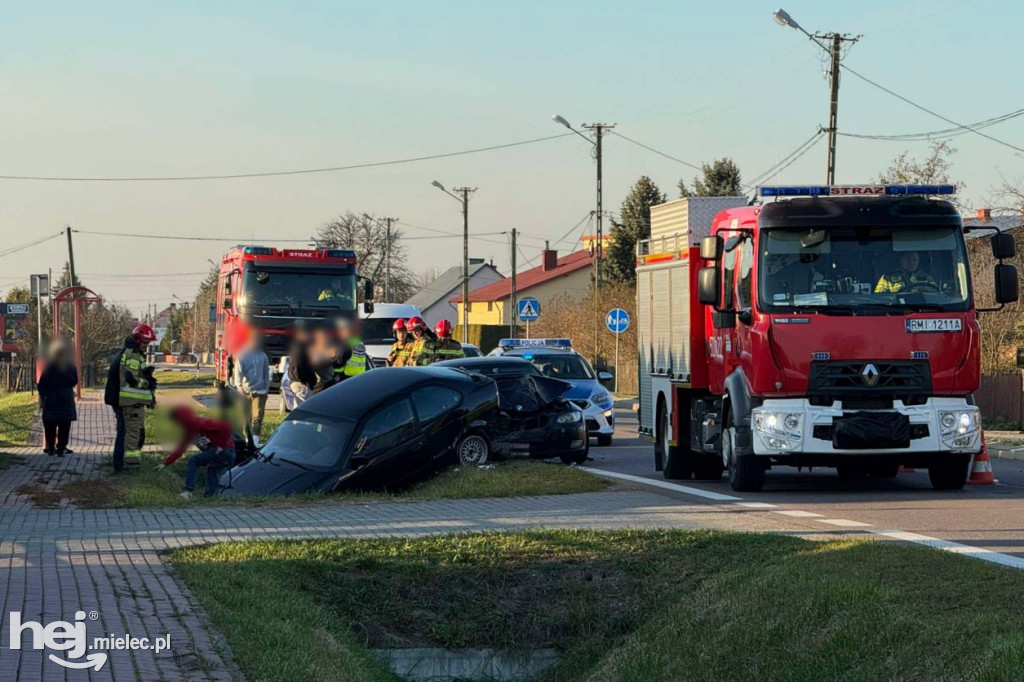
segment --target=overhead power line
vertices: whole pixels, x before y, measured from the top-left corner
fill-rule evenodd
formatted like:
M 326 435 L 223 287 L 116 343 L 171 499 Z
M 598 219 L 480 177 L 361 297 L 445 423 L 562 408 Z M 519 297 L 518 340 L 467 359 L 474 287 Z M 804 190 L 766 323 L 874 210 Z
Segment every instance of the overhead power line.
M 66 232 L 63 231 L 47 236 L 0 251 L 0 257 L 2 257 L 16 253 L 53 239 L 64 236 Z
M 633 144 L 668 159 L 701 172 L 701 167 L 666 153 L 626 136 L 621 133 L 613 130 L 610 134 L 620 137 Z
M 965 134 L 996 125 L 1016 118 L 1024 114 L 1024 109 L 1019 109 L 1010 113 L 984 120 L 970 125 L 925 132 L 887 135 L 875 134 L 839 133 L 844 136 L 862 139 L 894 141 L 918 141 L 948 138 Z
M 753 178 L 748 186 L 756 186 L 768 178 L 780 172 L 791 165 L 819 142 L 824 132 L 819 129 L 813 135 L 798 146 L 795 150 L 772 166 Z
M 257 178 L 317 174 L 402 164 L 460 156 L 504 149 L 547 141 L 569 136 L 573 133 L 564 133 L 544 137 L 466 150 L 384 161 L 316 168 L 258 172 L 202 175 L 118 177 L 50 176 L 16 175 L 12 174 L 0 175 L 1 180 L 72 182 L 145 182 L 168 181 L 200 181 Z
M 1024 148 L 1019 147 L 982 132 L 975 128 L 958 122 L 940 114 L 933 110 L 923 106 L 863 75 L 842 63 L 841 67 L 852 75 L 913 107 L 931 115 L 959 128 L 972 132 L 991 141 L 1019 152 L 1024 152 Z
M 232 242 L 238 244 L 250 244 L 256 242 L 277 242 L 300 243 L 309 243 L 311 238 L 293 239 L 277 237 L 264 238 L 246 237 L 208 237 L 173 235 L 164 235 L 140 233 L 130 233 L 86 230 L 73 229 L 73 233 L 98 236 L 107 236 L 131 238 L 185 241 L 226 242 Z

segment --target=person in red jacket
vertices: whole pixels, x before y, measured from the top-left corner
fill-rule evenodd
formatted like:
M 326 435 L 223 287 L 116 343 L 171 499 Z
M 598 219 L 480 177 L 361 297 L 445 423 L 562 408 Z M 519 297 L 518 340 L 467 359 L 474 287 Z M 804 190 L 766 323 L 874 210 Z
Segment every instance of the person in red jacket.
M 171 413 L 171 419 L 182 427 L 183 433 L 182 440 L 176 448 L 156 469 L 160 470 L 172 464 L 180 458 L 190 444 L 195 444 L 199 452 L 190 456 L 182 499 L 189 499 L 195 487 L 199 467 L 207 466 L 205 493 L 208 496 L 215 494 L 218 487 L 218 480 L 223 470 L 233 466 L 235 457 L 232 427 L 227 421 L 197 417 L 187 406 L 176 406 Z

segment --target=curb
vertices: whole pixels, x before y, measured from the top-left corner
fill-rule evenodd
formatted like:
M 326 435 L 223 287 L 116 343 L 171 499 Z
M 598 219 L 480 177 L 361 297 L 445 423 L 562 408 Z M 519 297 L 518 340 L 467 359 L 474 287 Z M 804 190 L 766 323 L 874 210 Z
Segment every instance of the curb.
M 1020 461 L 1024 461 L 1024 446 L 1017 446 L 995 442 L 996 443 L 988 443 L 988 449 L 990 457 L 994 458 Z

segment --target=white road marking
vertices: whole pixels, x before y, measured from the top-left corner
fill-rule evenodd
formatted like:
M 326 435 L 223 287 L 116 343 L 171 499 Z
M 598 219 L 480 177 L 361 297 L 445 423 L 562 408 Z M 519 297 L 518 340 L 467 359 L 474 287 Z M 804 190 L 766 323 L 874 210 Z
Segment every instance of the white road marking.
M 1024 570 L 1024 558 L 995 552 L 987 549 L 900 530 L 867 530 L 868 533 L 915 544 L 926 546 L 972 558 L 986 561 L 1017 569 Z M 742 498 L 713 492 L 660 480 L 587 467 L 580 467 L 595 474 L 675 491 L 721 502 L 729 502 L 749 508 L 759 508 L 769 503 L 743 502 Z M 821 514 L 800 510 L 776 510 L 771 513 L 800 518 L 820 517 L 820 522 L 843 527 L 871 527 L 871 524 L 845 519 L 823 519 Z
M 870 531 L 871 533 L 907 542 L 931 547 L 945 551 L 1018 569 L 1024 569 L 1024 558 L 1000 553 L 982 548 L 909 532 L 895 530 L 883 531 Z
M 603 476 L 640 483 L 705 498 L 716 501 L 727 502 L 740 502 L 742 498 L 713 492 L 691 487 L 659 480 L 588 467 L 582 467 L 587 471 Z
M 744 507 L 748 508 L 759 509 L 773 509 L 779 506 L 774 504 L 763 502 L 736 502 L 735 505 Z
M 845 519 L 820 519 L 820 523 L 826 523 L 832 525 L 844 527 L 869 527 L 873 525 L 868 523 Z

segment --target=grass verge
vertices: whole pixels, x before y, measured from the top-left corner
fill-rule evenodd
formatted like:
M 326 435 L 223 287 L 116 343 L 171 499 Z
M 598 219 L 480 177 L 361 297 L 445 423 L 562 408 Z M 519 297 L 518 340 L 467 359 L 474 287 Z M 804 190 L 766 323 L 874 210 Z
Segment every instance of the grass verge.
M 0 445 L 27 445 L 30 429 L 36 414 L 38 398 L 29 392 L 11 392 L 9 393 L 0 393 Z
M 1017 679 L 1024 654 L 1024 573 L 928 549 L 885 542 L 811 542 L 789 537 L 692 531 L 541 531 L 402 539 L 289 541 L 230 543 L 175 551 L 171 561 L 228 641 L 248 680 L 398 680 L 367 653 L 368 648 L 444 647 L 494 647 L 512 651 L 554 646 L 561 654 L 560 663 L 539 679 L 640 682 L 666 680 Z
M 194 370 L 178 369 L 163 369 L 154 371 L 154 376 L 158 382 L 158 388 L 174 388 L 213 387 L 215 382 L 216 377 L 215 373 L 211 372 L 200 373 L 198 378 Z
M 290 496 L 207 498 L 199 494 L 187 501 L 180 498 L 187 468 L 185 456 L 166 469 L 157 472 L 153 468 L 164 458 L 156 454 L 144 454 L 140 469 L 115 476 L 109 469 L 104 477 L 66 483 L 61 486 L 60 493 L 78 508 L 100 508 L 121 507 L 136 508 L 212 506 L 293 506 L 305 504 L 335 504 L 376 501 L 414 501 L 436 499 L 498 497 L 581 493 L 602 490 L 609 486 L 609 481 L 575 468 L 547 462 L 520 461 L 503 464 L 485 469 L 473 468 L 451 469 L 399 493 L 372 493 L 352 492 L 333 494 L 309 494 Z M 205 470 L 201 468 L 197 491 L 203 491 Z

